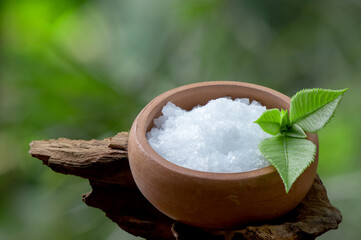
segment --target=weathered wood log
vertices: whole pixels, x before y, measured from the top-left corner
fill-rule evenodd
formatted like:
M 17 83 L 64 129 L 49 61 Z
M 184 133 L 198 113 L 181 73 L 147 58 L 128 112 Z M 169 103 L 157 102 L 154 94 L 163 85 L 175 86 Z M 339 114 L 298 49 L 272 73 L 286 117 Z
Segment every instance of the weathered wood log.
M 310 191 L 304 200 L 292 211 L 282 218 L 260 225 L 246 226 L 241 229 L 233 231 L 210 231 L 199 229 L 174 221 L 157 210 L 145 199 L 136 186 L 130 171 L 127 155 L 127 145 L 128 133 L 122 132 L 113 137 L 102 140 L 72 140 L 61 138 L 55 140 L 33 141 L 30 145 L 30 154 L 39 159 L 46 165 L 56 172 L 74 175 L 89 179 L 90 184 L 92 188 L 92 192 L 83 195 L 83 200 L 87 205 L 103 210 L 108 218 L 115 222 L 124 230 L 136 236 L 140 236 L 152 240 L 168 240 L 172 239 L 185 240 L 195 239 L 220 240 L 247 240 L 280 239 L 288 240 L 313 239 L 332 229 L 336 229 L 342 218 L 340 211 L 329 203 L 326 190 L 318 176 L 315 179 Z

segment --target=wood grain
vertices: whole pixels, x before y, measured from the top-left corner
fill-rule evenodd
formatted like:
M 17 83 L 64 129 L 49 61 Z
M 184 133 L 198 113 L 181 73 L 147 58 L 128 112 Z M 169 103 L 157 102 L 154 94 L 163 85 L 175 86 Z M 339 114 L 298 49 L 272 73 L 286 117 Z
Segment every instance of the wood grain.
M 337 229 L 338 225 L 342 220 L 341 212 L 329 202 L 326 190 L 318 176 L 316 178 L 308 195 L 294 210 L 282 218 L 256 226 L 249 226 L 233 231 L 210 231 L 199 229 L 174 221 L 157 210 L 145 199 L 136 186 L 131 174 L 127 156 L 127 145 L 128 133 L 122 132 L 113 137 L 102 140 L 72 140 L 61 138 L 54 140 L 33 141 L 30 145 L 30 154 L 34 157 L 39 159 L 54 171 L 59 173 L 75 175 L 88 179 L 92 188 L 92 192 L 83 195 L 83 201 L 89 206 L 103 210 L 108 218 L 115 222 L 123 229 L 131 234 L 152 240 L 168 240 L 173 239 L 184 240 L 201 239 L 214 240 L 264 240 L 269 239 L 290 240 L 313 239 L 332 229 Z

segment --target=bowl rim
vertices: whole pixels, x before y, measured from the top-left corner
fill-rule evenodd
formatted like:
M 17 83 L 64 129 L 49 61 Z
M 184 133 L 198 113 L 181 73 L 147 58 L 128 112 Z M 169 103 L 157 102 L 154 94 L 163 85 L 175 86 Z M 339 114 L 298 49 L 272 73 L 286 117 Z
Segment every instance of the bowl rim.
M 290 98 L 283 94 L 270 88 L 250 83 L 230 81 L 209 81 L 205 82 L 194 83 L 178 87 L 165 92 L 156 97 L 144 107 L 135 120 L 135 132 L 136 140 L 146 155 L 153 160 L 159 165 L 171 171 L 184 175 L 203 179 L 222 180 L 238 180 L 255 178 L 269 174 L 273 174 L 277 173 L 276 169 L 272 165 L 258 169 L 244 172 L 225 173 L 201 171 L 188 168 L 177 165 L 160 156 L 150 145 L 146 137 L 147 127 L 146 122 L 147 118 L 155 107 L 167 98 L 177 93 L 194 88 L 213 87 L 222 85 L 227 86 L 236 86 L 249 88 L 267 92 L 281 99 L 286 102 L 290 102 Z

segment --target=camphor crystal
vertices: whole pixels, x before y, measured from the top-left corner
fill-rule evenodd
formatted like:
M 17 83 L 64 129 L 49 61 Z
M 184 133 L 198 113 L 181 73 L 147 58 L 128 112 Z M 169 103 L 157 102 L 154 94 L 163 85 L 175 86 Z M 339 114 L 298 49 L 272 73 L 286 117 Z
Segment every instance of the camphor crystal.
M 205 106 L 196 106 L 190 111 L 183 110 L 169 101 L 162 109 L 162 116 L 154 120 L 155 125 L 147 134 L 148 141 L 153 149 L 161 156 L 167 160 L 177 165 L 200 171 L 226 173 L 251 171 L 271 165 L 263 156 L 258 149 L 258 145 L 262 140 L 271 136 L 263 131 L 258 125 L 253 122 L 259 118 L 267 108 L 256 101 L 251 102 L 246 98 L 233 99 L 225 97 L 209 101 Z

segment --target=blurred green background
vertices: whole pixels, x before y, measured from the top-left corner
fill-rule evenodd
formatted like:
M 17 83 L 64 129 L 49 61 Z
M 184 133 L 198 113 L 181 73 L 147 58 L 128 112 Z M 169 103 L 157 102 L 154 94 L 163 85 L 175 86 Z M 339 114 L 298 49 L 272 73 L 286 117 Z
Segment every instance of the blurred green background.
M 81 194 L 91 190 L 86 180 L 54 173 L 28 154 L 29 143 L 34 140 L 64 137 L 75 139 L 101 139 L 129 129 L 134 118 L 146 103 L 162 92 L 181 85 L 202 81 L 225 80 L 250 82 L 273 88 L 290 96 L 302 88 L 320 87 L 336 89 L 349 88 L 334 118 L 327 128 L 320 132 L 320 156 L 319 173 L 328 190 L 331 201 L 342 211 L 344 219 L 338 230 L 329 232 L 319 239 L 359 239 L 361 216 L 361 148 L 359 135 L 361 131 L 361 26 L 361 2 L 357 0 L 288 1 L 284 0 L 267 1 L 251 0 L 236 1 L 204 0 L 173 0 L 169 1 L 153 0 L 129 0 L 121 1 L 99 0 L 63 0 L 59 1 L 31 0 L 0 0 L 0 240 L 39 239 L 67 240 L 72 239 L 136 239 L 122 231 L 99 210 L 87 207 L 81 201 Z

